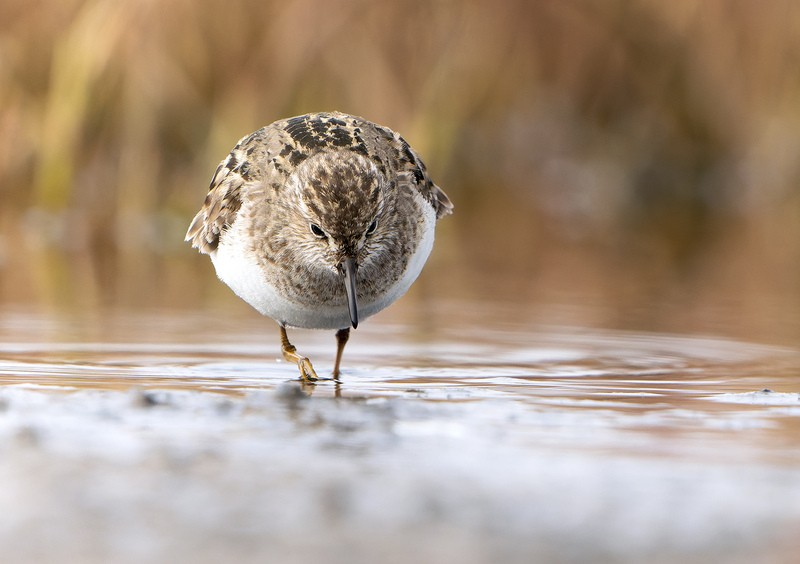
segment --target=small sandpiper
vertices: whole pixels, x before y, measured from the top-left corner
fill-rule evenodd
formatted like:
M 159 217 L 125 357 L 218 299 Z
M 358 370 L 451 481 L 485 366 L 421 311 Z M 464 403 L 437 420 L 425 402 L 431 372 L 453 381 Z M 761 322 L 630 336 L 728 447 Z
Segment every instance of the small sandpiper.
M 387 307 L 403 295 L 418 276 L 432 249 L 436 220 L 452 212 L 453 206 L 444 192 L 432 182 L 420 157 L 398 133 L 359 117 L 334 112 L 309 114 L 277 121 L 241 139 L 217 168 L 203 205 L 189 227 L 185 239 L 201 252 L 210 255 L 219 278 L 247 303 L 279 324 L 283 358 L 298 365 L 303 380 L 318 379 L 309 359 L 299 354 L 287 338 L 286 327 L 336 330 L 337 349 L 332 377 L 339 378 L 342 354 L 352 326 Z

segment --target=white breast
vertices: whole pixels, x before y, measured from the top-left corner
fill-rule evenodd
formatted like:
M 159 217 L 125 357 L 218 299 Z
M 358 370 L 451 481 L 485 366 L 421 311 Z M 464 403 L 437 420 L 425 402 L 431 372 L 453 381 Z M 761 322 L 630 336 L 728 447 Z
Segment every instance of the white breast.
M 350 322 L 347 306 L 335 307 L 321 305 L 310 308 L 288 300 L 279 293 L 275 285 L 269 283 L 267 273 L 263 270 L 250 249 L 245 227 L 238 220 L 221 239 L 218 249 L 210 255 L 219 278 L 232 289 L 234 293 L 262 314 L 278 322 L 289 326 L 316 329 L 336 329 L 348 327 Z M 426 201 L 420 206 L 423 211 L 421 219 L 423 236 L 402 277 L 376 300 L 366 303 L 359 302 L 359 318 L 364 319 L 380 311 L 391 304 L 404 294 L 419 275 L 431 251 L 434 242 L 435 212 Z

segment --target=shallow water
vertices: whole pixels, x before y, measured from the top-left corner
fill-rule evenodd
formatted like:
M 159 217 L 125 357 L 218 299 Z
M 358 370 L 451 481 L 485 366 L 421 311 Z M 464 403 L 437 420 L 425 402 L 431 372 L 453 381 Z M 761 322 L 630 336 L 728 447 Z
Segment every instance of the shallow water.
M 800 529 L 800 351 L 717 338 L 608 331 L 514 323 L 452 323 L 445 327 L 377 319 L 355 332 L 346 352 L 344 379 L 301 386 L 294 367 L 278 360 L 277 330 L 257 316 L 213 317 L 206 313 L 133 314 L 127 311 L 98 317 L 41 315 L 27 311 L 5 311 L 0 318 L 0 548 L 4 561 L 194 561 L 368 562 L 445 561 L 475 562 L 588 561 L 793 561 Z M 329 373 L 334 350 L 333 334 L 295 331 L 289 336 L 321 373 Z

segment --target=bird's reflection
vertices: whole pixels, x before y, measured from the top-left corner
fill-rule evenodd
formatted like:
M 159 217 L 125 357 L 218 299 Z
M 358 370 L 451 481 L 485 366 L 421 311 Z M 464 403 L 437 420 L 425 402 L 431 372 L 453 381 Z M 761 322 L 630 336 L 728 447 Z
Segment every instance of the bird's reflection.
M 321 386 L 327 387 L 327 384 L 332 383 L 333 385 L 333 396 L 337 398 L 342 398 L 342 382 L 337 378 L 321 378 L 316 381 L 309 381 L 302 378 L 286 383 L 287 388 L 291 387 L 298 391 L 296 393 L 301 394 L 305 397 L 311 397 L 317 390 Z

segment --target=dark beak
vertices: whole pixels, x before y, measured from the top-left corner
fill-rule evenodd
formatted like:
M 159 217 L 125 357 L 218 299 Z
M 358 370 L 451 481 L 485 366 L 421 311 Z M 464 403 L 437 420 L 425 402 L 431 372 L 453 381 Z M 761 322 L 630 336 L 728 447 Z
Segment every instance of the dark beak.
M 342 264 L 344 272 L 345 286 L 351 323 L 354 330 L 358 325 L 358 312 L 356 290 L 356 274 L 357 266 L 354 258 L 348 257 L 343 260 Z

